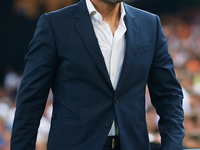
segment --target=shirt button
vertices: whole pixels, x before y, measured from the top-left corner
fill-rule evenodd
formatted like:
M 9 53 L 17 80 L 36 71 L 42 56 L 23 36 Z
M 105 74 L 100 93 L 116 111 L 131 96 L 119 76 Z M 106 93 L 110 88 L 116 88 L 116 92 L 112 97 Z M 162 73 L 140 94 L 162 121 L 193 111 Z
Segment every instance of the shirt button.
M 118 98 L 116 96 L 114 99 L 115 104 L 116 103 L 118 102 Z
M 111 123 L 106 123 L 106 127 L 109 128 L 111 127 Z
M 113 71 L 112 76 L 115 76 L 115 73 Z

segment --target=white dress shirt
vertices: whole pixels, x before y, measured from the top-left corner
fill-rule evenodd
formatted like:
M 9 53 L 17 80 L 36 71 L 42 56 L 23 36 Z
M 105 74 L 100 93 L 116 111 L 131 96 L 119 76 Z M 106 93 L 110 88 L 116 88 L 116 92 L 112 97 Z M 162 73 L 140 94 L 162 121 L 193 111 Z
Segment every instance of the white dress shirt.
M 100 13 L 96 10 L 94 6 L 90 0 L 86 0 L 86 4 L 90 15 L 94 30 L 104 59 L 110 79 L 114 89 L 116 89 L 117 85 L 120 75 L 124 58 L 125 52 L 125 38 L 126 26 L 124 21 L 124 17 L 126 14 L 124 8 L 123 3 L 121 3 L 121 15 L 118 28 L 116 30 L 113 36 L 113 34 L 109 26 L 106 22 L 104 22 L 102 17 Z M 115 119 L 114 121 L 108 136 L 111 136 L 118 135 L 117 123 Z

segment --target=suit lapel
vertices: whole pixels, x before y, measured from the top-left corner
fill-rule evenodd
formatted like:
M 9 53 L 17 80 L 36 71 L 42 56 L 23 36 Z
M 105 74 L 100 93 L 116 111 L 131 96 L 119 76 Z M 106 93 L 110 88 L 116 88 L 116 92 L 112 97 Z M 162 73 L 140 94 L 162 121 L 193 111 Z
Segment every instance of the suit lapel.
M 109 76 L 104 59 L 99 46 L 98 41 L 93 28 L 92 24 L 87 8 L 85 1 L 86 0 L 82 0 L 78 5 L 77 3 L 77 8 L 74 17 L 78 19 L 75 25 L 75 26 L 86 46 L 88 50 L 94 61 L 98 67 L 100 71 L 110 86 L 112 87 L 112 84 L 110 80 Z
M 124 60 L 122 68 L 120 77 L 118 83 L 116 91 L 120 91 L 119 90 L 122 86 L 122 85 L 126 80 L 126 78 L 131 68 L 134 57 L 134 54 L 136 50 L 139 28 L 134 16 L 133 12 L 130 12 L 128 7 L 125 3 L 125 12 L 126 10 L 125 23 L 127 28 L 126 37 L 126 48 Z

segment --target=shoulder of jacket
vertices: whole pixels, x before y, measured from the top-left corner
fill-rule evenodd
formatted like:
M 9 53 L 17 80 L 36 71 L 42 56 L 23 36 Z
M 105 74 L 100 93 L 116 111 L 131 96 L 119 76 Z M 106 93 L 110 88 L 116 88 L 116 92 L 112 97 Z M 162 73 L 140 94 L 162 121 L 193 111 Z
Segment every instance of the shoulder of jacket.
M 127 4 L 124 4 L 125 7 L 129 14 L 130 12 L 130 14 L 133 13 L 136 17 L 139 16 L 140 17 L 141 16 L 146 17 L 144 16 L 149 17 L 153 17 L 157 16 L 157 15 L 147 11 L 134 7 Z
M 57 10 L 51 12 L 45 13 L 46 16 L 51 18 L 51 17 L 55 18 L 53 17 L 59 17 L 64 15 L 68 16 L 66 15 L 72 15 L 74 13 L 75 9 L 75 8 L 77 4 L 73 4 L 75 5 L 71 5 Z

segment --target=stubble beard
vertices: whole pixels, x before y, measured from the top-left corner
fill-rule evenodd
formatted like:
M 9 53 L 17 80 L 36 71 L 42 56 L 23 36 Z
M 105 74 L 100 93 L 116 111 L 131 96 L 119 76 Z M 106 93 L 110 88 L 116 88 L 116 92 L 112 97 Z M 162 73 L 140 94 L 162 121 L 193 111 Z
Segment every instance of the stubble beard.
M 100 0 L 108 4 L 112 5 L 116 5 L 118 3 L 126 1 L 124 0 Z

